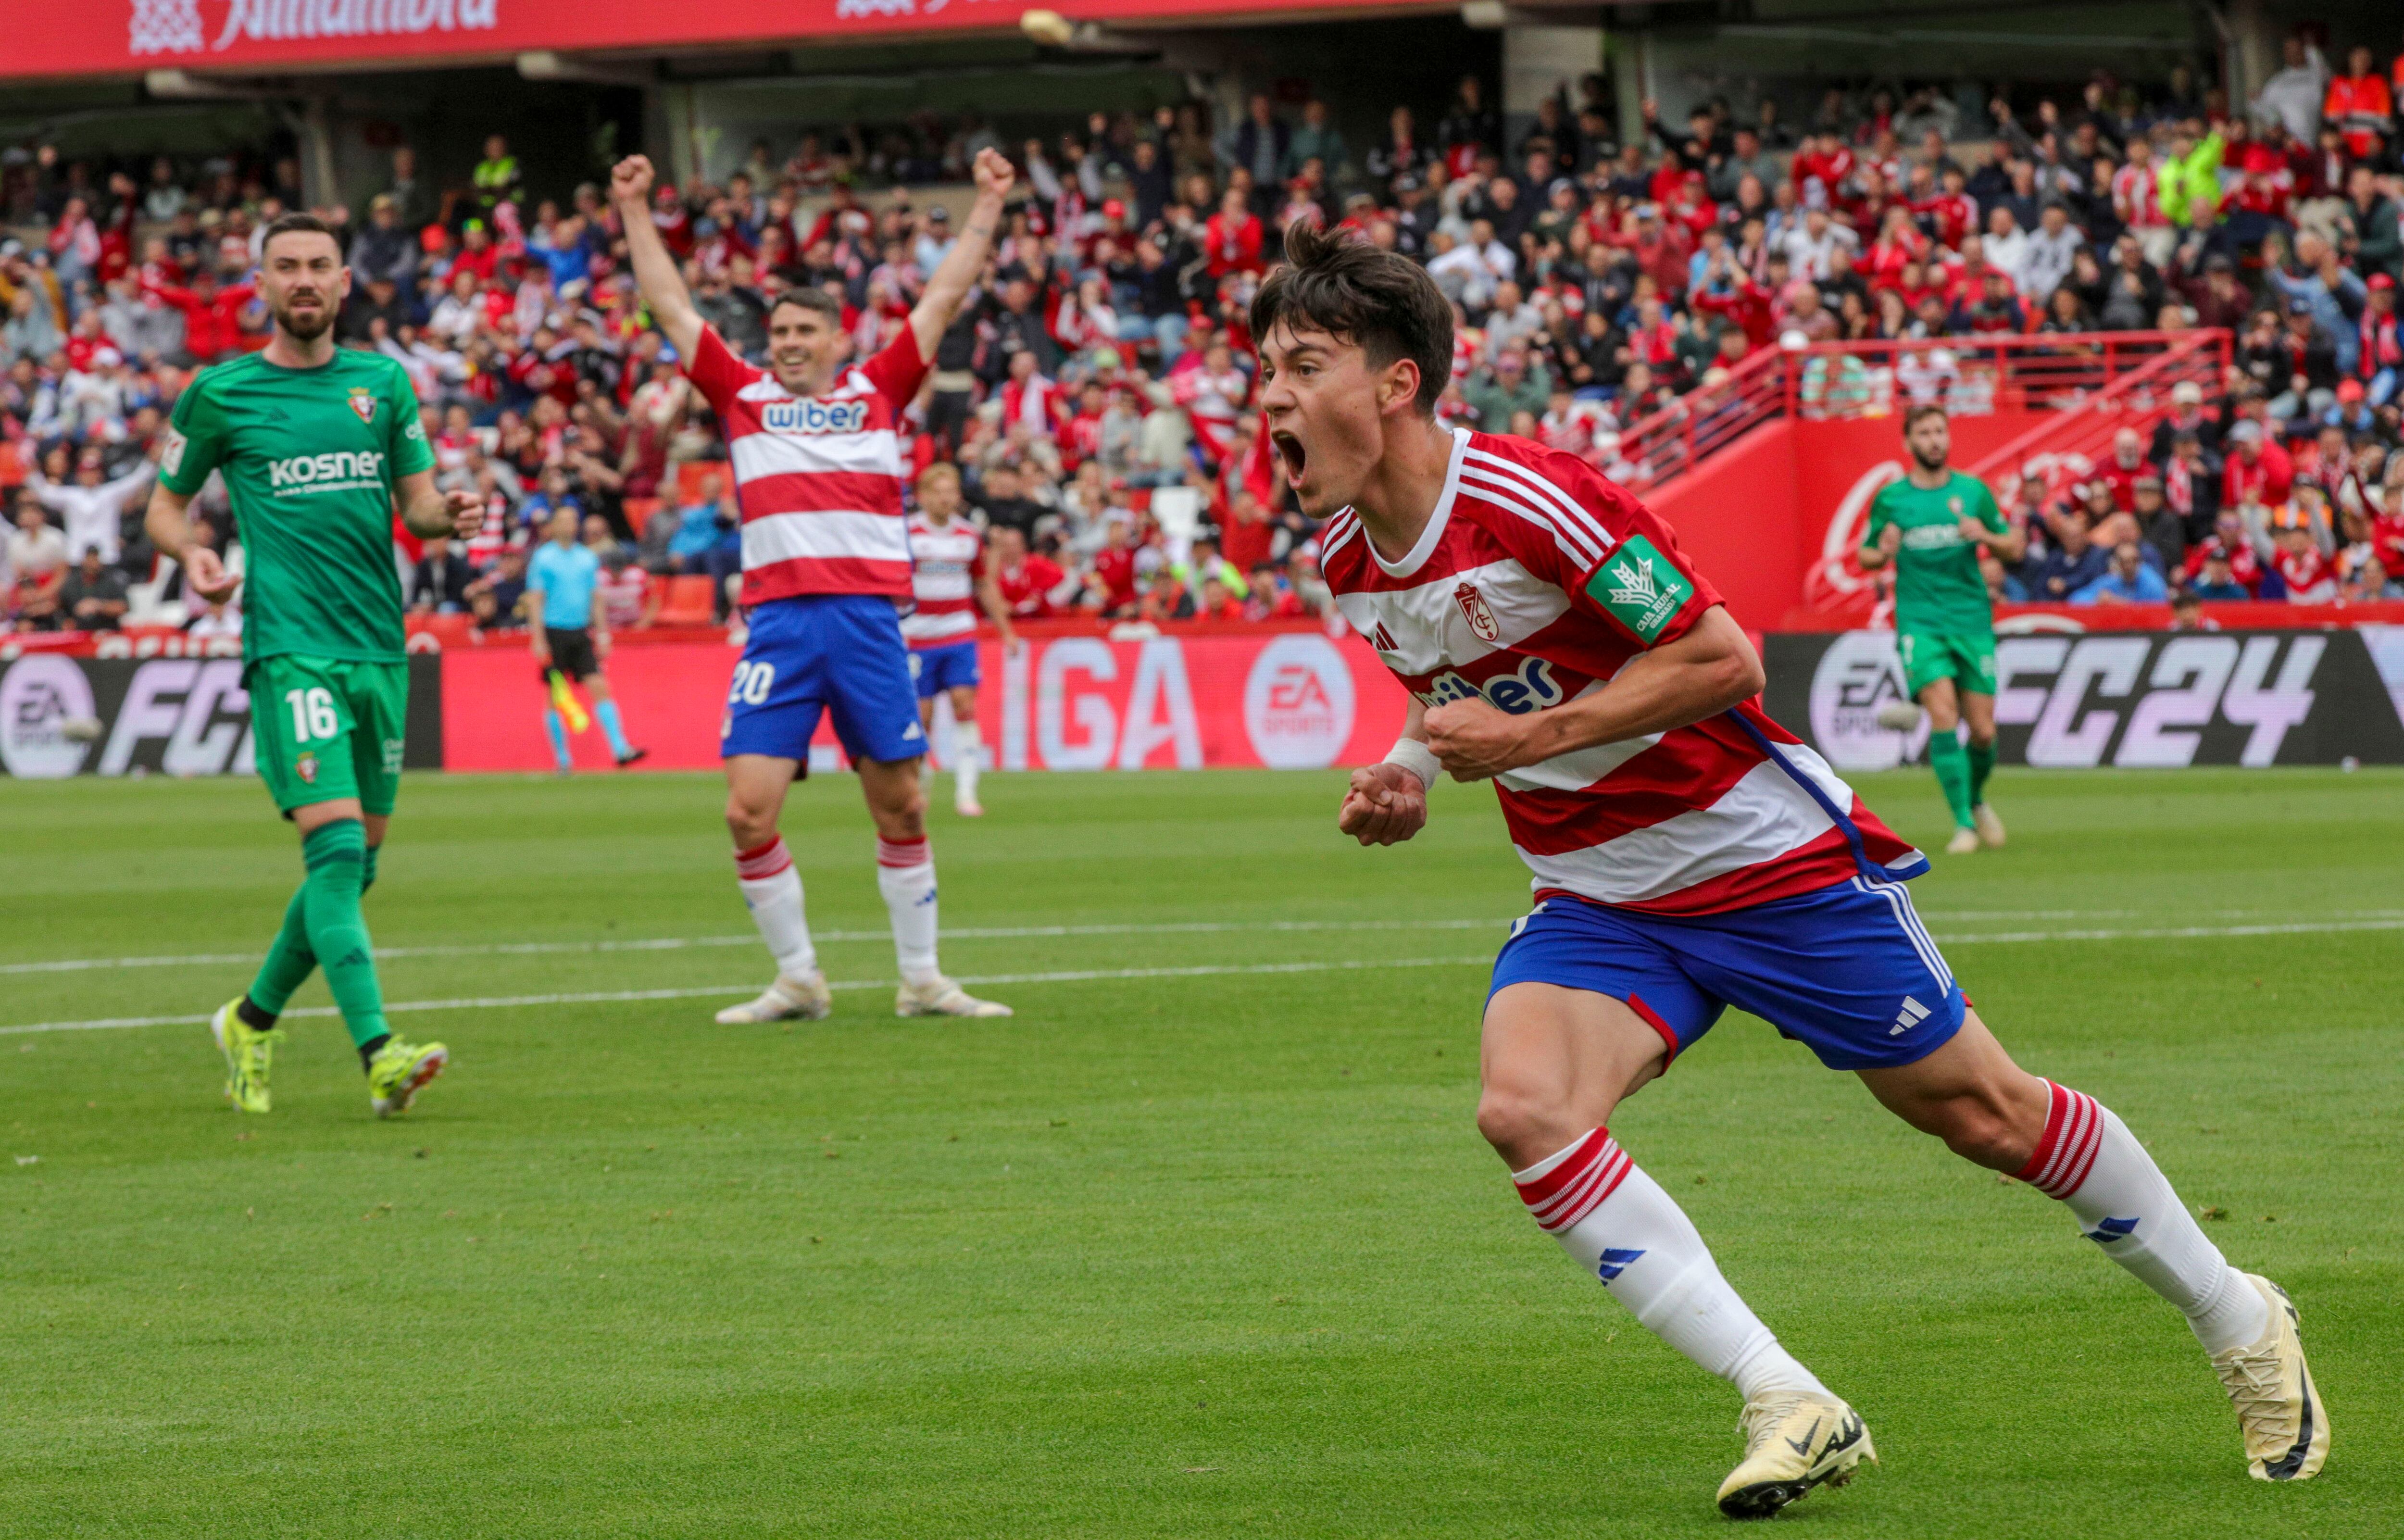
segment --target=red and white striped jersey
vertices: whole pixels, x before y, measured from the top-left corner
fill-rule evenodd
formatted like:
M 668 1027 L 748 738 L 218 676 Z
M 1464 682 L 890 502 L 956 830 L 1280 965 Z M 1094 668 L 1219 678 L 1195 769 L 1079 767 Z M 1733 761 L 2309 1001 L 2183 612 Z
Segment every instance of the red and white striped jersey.
M 916 608 L 900 622 L 905 640 L 912 649 L 944 646 L 973 637 L 976 630 L 975 586 L 985 570 L 983 536 L 976 526 L 956 516 L 939 526 L 923 515 L 911 517 L 906 527 L 913 564 L 912 583 Z
M 741 520 L 745 607 L 807 595 L 870 594 L 905 599 L 912 591 L 902 495 L 905 447 L 900 424 L 928 369 L 909 328 L 866 363 L 847 369 L 825 396 L 797 399 L 767 372 L 734 356 L 713 328 L 706 327 L 686 371 L 718 414 L 729 445 Z
M 1400 562 L 1386 562 L 1349 509 L 1331 519 L 1321 534 L 1321 567 L 1340 610 L 1417 699 L 1432 707 L 1476 695 L 1513 715 L 1544 709 L 1599 688 L 1641 652 L 1685 636 L 1720 597 L 1685 562 L 1668 525 L 1574 456 L 1524 440 L 1457 430 L 1447 483 L 1422 536 Z M 1700 914 L 1740 908 L 1847 881 L 1859 874 L 1846 823 L 1857 830 L 1867 860 L 1897 877 L 1916 875 L 1926 861 L 1871 815 L 1822 759 L 1750 702 L 1687 727 L 1567 753 L 1497 777 L 1501 808 L 1539 897 L 1564 895 L 1651 913 Z

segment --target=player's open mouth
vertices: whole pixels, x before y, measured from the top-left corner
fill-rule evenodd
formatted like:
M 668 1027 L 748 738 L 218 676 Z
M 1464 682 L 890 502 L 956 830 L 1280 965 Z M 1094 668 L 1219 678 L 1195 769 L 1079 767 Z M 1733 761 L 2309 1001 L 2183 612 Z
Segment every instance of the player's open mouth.
M 1287 481 L 1291 484 L 1299 484 L 1302 481 L 1307 460 L 1307 451 L 1298 437 L 1286 430 L 1271 430 L 1272 445 L 1284 462 Z

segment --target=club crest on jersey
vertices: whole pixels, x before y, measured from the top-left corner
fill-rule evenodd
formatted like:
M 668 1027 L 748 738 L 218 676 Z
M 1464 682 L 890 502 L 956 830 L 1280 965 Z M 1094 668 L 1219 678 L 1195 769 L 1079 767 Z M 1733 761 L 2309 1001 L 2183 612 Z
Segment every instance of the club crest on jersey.
M 355 386 L 349 390 L 348 404 L 364 424 L 372 425 L 380 402 L 368 387 Z
M 1964 516 L 1965 511 L 1964 499 L 1956 494 L 1949 498 L 1949 508 L 1950 511 L 1957 519 Z
M 304 784 L 314 785 L 319 770 L 319 763 L 314 752 L 305 752 L 297 759 L 294 771 Z
M 1490 644 L 1500 640 L 1500 628 L 1490 609 L 1481 593 L 1473 583 L 1464 581 L 1458 586 L 1454 595 L 1473 632 L 1481 639 Z
M 865 401 L 824 401 L 813 399 L 790 399 L 767 403 L 762 410 L 761 418 L 763 427 L 772 432 L 804 435 L 857 433 L 867 427 L 870 408 Z

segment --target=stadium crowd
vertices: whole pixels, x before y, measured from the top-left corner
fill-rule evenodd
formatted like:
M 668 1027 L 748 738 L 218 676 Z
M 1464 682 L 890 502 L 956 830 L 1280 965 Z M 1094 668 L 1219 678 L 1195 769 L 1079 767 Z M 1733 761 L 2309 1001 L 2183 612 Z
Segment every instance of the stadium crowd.
M 2126 433 L 2109 462 L 2064 497 L 2033 477 L 2009 507 L 2034 536 L 2025 564 L 1990 576 L 1998 598 L 2113 600 L 2404 595 L 2404 63 L 2355 46 L 2339 66 L 2298 37 L 2257 96 L 2233 106 L 2183 68 L 2149 84 L 2093 77 L 2075 97 L 1998 92 L 1977 123 L 1938 88 L 1831 91 L 1808 122 L 1711 101 L 1673 123 L 1645 104 L 1642 138 L 1618 143 L 1600 77 L 1568 83 L 1513 134 L 1474 76 L 1436 112 L 1399 105 L 1372 143 L 1352 144 L 1319 101 L 1290 117 L 1264 95 L 1215 128 L 1198 102 L 1018 145 L 1023 185 L 983 286 L 942 343 L 919 409 L 916 462 L 957 461 L 1015 612 L 1124 621 L 1301 616 L 1324 606 L 1308 523 L 1285 508 L 1276 458 L 1255 436 L 1248 301 L 1293 218 L 1342 221 L 1423 261 L 1461 312 L 1447 418 L 1537 438 L 1610 468 L 1622 433 L 1768 348 L 1838 341 L 1929 342 L 1967 357 L 1993 334 L 2231 328 L 2238 339 L 2223 400 L 2186 392 L 2149 441 Z M 709 577 L 721 617 L 741 549 L 716 424 L 640 308 L 600 184 L 537 188 L 496 135 L 469 178 L 438 189 L 404 147 L 365 210 L 317 209 L 342 231 L 356 285 L 339 323 L 346 342 L 397 357 L 415 380 L 443 484 L 483 492 L 496 518 L 459 549 L 402 547 L 412 608 L 514 624 L 528 548 L 556 511 L 573 507 L 605 558 L 620 624 L 657 615 L 664 577 Z M 231 634 L 238 614 L 184 607 L 139 532 L 163 416 L 190 371 L 266 341 L 251 277 L 264 224 L 303 202 L 295 161 L 91 164 L 39 147 L 1 159 L 0 277 L 0 494 L 11 511 L 0 625 L 101 629 L 160 614 Z M 947 208 L 907 187 L 954 177 L 995 131 L 969 119 L 757 143 L 724 182 L 662 187 L 652 215 L 708 317 L 739 352 L 759 356 L 773 297 L 796 285 L 834 288 L 863 352 L 892 336 L 951 239 Z M 196 506 L 238 560 L 231 513 L 214 487 Z

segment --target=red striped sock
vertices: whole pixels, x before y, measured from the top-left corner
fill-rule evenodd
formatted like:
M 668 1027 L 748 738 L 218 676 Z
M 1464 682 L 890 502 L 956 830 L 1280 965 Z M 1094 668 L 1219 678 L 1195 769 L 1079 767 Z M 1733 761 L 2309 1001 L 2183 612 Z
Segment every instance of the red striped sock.
M 2090 1097 L 2048 1081 L 2049 1107 L 2045 1131 L 2028 1163 L 2013 1176 L 2054 1198 L 2066 1200 L 2080 1188 L 2092 1168 L 2105 1130 L 2102 1108 Z
M 911 867 L 928 863 L 931 859 L 929 843 L 925 837 L 910 842 L 888 841 L 880 836 L 877 847 L 877 861 L 880 867 Z
M 792 862 L 781 835 L 777 833 L 765 843 L 751 849 L 734 851 L 734 856 L 739 878 L 748 881 L 755 881 L 776 875 L 791 867 Z
M 1579 1223 L 1615 1190 L 1629 1171 L 1630 1162 L 1602 1127 L 1589 1131 L 1552 1165 L 1534 1168 L 1535 1175 L 1515 1181 L 1519 1195 L 1541 1228 L 1557 1235 Z

